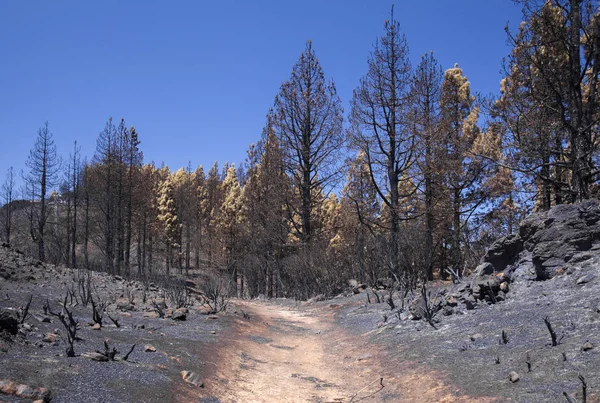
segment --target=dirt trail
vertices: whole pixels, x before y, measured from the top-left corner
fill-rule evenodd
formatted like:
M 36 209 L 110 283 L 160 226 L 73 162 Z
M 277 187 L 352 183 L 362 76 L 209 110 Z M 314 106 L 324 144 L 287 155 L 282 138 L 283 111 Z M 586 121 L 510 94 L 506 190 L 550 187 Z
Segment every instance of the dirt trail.
M 487 401 L 480 399 L 470 399 L 443 382 L 443 374 L 427 371 L 414 363 L 402 362 L 400 368 L 376 345 L 368 344 L 365 336 L 352 336 L 335 324 L 333 316 L 340 305 L 290 307 L 254 301 L 237 303 L 238 318 L 235 331 L 228 337 L 223 335 L 224 341 L 214 359 L 220 365 L 214 379 L 207 380 L 206 396 L 216 397 L 221 402 L 387 402 L 454 402 Z M 243 319 L 242 310 L 250 315 L 250 319 Z

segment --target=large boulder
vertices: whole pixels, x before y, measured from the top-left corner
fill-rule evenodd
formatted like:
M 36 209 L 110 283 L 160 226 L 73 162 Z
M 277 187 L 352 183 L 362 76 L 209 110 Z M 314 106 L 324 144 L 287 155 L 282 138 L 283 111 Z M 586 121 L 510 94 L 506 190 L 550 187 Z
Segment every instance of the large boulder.
M 518 266 L 532 265 L 535 271 L 535 280 L 546 280 L 569 269 L 570 265 L 590 259 L 596 250 L 600 251 L 600 203 L 595 200 L 588 200 L 580 203 L 556 206 L 545 212 L 534 213 L 528 217 L 520 224 L 519 233 L 498 239 L 489 249 L 482 259 L 475 272 L 476 277 L 488 278 L 501 273 L 510 277 Z

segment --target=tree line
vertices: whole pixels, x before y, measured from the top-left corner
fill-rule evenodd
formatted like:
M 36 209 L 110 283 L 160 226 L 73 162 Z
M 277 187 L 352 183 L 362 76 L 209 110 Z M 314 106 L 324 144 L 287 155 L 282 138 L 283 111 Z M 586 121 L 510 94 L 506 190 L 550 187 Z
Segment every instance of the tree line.
M 368 67 L 353 93 L 346 123 L 343 108 L 333 80 L 327 80 L 310 40 L 282 85 L 269 112 L 260 140 L 249 147 L 246 160 L 238 166 L 186 167 L 174 171 L 144 162 L 138 132 L 122 120 L 115 124 L 110 118 L 98 137 L 95 155 L 89 160 L 82 160 L 77 143 L 67 161 L 59 161 L 48 124 L 41 128 L 29 157 L 21 199 L 16 199 L 14 171 L 10 169 L 2 189 L 4 238 L 44 260 L 124 275 L 187 274 L 200 269 L 214 269 L 231 279 L 232 291 L 240 296 L 290 296 L 301 298 L 340 292 L 350 279 L 373 284 L 391 278 L 406 289 L 413 289 L 420 281 L 451 277 L 455 279 L 474 267 L 485 249 L 496 237 L 513 232 L 518 221 L 529 212 L 597 196 L 600 41 L 600 18 L 596 2 L 589 0 L 521 1 L 524 19 L 517 32 L 506 31 L 513 49 L 505 60 L 499 98 L 474 94 L 465 72 L 457 65 L 444 70 L 431 51 L 423 55 L 416 67 L 410 64 L 408 43 L 392 11 L 368 58 Z

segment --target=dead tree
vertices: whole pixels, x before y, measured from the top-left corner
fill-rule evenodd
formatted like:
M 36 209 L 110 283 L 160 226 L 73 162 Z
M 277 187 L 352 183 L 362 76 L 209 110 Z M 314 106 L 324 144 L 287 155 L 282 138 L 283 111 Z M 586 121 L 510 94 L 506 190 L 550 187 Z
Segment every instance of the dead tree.
M 113 323 L 117 328 L 119 328 L 121 327 L 119 323 L 117 318 L 112 317 L 108 311 L 106 313 L 108 317 Z
M 389 293 L 387 299 L 386 297 L 386 301 L 390 307 L 391 310 L 394 310 L 396 306 L 393 300 L 393 295 L 394 287 L 392 287 L 389 289 Z
M 204 301 L 204 304 L 208 305 L 211 313 L 216 313 L 221 311 L 225 311 L 228 305 L 228 301 L 227 292 L 229 285 L 227 281 L 216 275 L 210 275 L 203 284 L 203 290 L 206 297 Z
M 58 173 L 60 170 L 60 160 L 58 156 L 52 134 L 49 130 L 47 121 L 44 126 L 38 130 L 38 134 L 34 146 L 31 150 L 26 164 L 30 171 L 24 177 L 27 193 L 31 198 L 31 207 L 29 212 L 30 230 L 31 239 L 38 244 L 38 256 L 40 261 L 45 261 L 45 231 L 50 212 L 48 208 L 48 197 L 50 192 L 57 183 Z
M 544 320 L 547 327 L 551 337 L 551 342 L 553 347 L 558 345 L 559 344 L 561 339 L 557 339 L 557 336 L 550 322 L 548 317 L 544 318 Z
M 424 316 L 427 321 L 433 328 L 437 330 L 434 321 L 434 317 L 437 311 L 439 310 L 441 303 L 437 295 L 433 296 L 430 290 L 428 291 L 424 282 L 421 287 L 421 296 L 424 302 L 423 311 Z
M 82 303 L 86 307 L 92 297 L 91 271 L 81 269 L 77 271 L 77 282 L 79 295 Z
M 63 306 L 61 311 L 57 313 L 53 312 L 50 307 L 48 300 L 46 302 L 44 309 L 44 311 L 49 313 L 52 316 L 58 318 L 63 325 L 66 331 L 66 339 L 67 343 L 66 352 L 67 357 L 75 357 L 74 346 L 74 342 L 77 338 L 76 334 L 79 327 L 79 322 L 73 318 L 73 312 L 68 310 L 67 305 L 67 299 L 68 295 L 66 294 L 63 302 Z
M 582 384 L 582 403 L 586 403 L 587 401 L 587 383 L 584 377 L 581 374 L 577 376 Z
M 165 314 L 163 307 L 156 302 L 157 301 L 152 301 L 152 306 L 155 312 L 157 312 L 159 316 L 159 318 L 164 318 Z
M 92 319 L 94 323 L 99 325 L 102 326 L 103 322 L 103 312 L 106 307 L 106 301 L 98 300 L 100 299 L 94 300 L 93 295 L 92 297 L 90 293 L 90 302 L 92 306 Z
M 23 306 L 19 307 L 19 310 L 17 311 L 17 315 L 19 322 L 19 324 L 23 324 L 28 317 L 29 315 L 29 310 L 32 300 L 33 296 L 31 295 L 27 303 L 23 308 Z
M 501 337 L 499 341 L 500 346 L 501 345 L 504 344 L 508 344 L 509 340 L 508 336 L 505 330 L 502 330 Z
M 137 344 L 133 344 L 130 349 L 123 357 L 119 358 L 116 356 L 120 353 L 115 347 L 109 348 L 108 340 L 104 340 L 104 351 L 100 351 L 96 350 L 96 353 L 100 355 L 100 357 L 94 359 L 98 361 L 127 361 L 130 355 L 133 351 Z
M 587 383 L 584 377 L 583 377 L 580 373 L 578 377 L 582 385 L 582 398 L 581 403 L 587 403 Z M 563 391 L 563 395 L 567 401 L 569 403 L 576 403 L 571 396 L 568 395 L 567 392 Z

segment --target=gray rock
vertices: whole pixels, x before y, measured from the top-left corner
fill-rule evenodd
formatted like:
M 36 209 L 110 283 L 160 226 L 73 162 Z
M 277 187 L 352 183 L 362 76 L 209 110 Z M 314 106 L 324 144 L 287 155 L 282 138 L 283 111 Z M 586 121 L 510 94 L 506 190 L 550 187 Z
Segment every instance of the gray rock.
M 520 377 L 518 373 L 514 371 L 511 371 L 509 375 L 509 378 L 512 383 L 515 383 L 519 381 Z
M 595 275 L 590 273 L 588 274 L 583 276 L 577 279 L 576 283 L 579 284 L 584 284 L 589 282 L 595 278 Z
M 412 316 L 413 321 L 414 320 L 419 320 L 423 318 L 425 314 L 425 302 L 421 296 L 417 296 L 411 301 L 409 305 L 408 310 Z
M 187 317 L 187 309 L 185 308 L 180 308 L 176 310 L 175 310 L 172 315 L 172 319 L 175 320 L 181 321 L 185 321 Z
M 488 250 L 475 271 L 475 276 L 484 278 L 502 271 L 506 277 L 512 280 L 519 279 L 530 279 L 533 274 L 533 280 L 545 280 L 550 279 L 557 275 L 569 272 L 573 265 L 593 258 L 595 249 L 599 245 L 600 235 L 600 203 L 595 200 L 588 200 L 581 203 L 555 206 L 546 212 L 540 212 L 532 214 L 520 223 L 518 236 L 517 234 L 498 239 Z M 486 297 L 481 294 L 475 298 L 482 299 Z
M 180 372 L 183 380 L 188 383 L 197 387 L 204 388 L 204 382 L 203 382 L 198 374 L 194 372 L 190 371 L 184 371 L 186 370 Z
M 126 298 L 118 298 L 116 302 L 117 309 L 124 312 L 130 311 L 134 309 L 134 304 L 133 304 Z
M 458 304 L 457 296 L 456 298 L 454 295 L 451 295 L 447 298 L 446 303 L 449 307 L 456 307 Z
M 451 306 L 447 306 L 443 308 L 442 313 L 443 316 L 450 316 L 454 314 L 455 313 L 454 308 L 450 307 Z
M 474 334 L 470 336 L 470 340 L 473 341 L 475 341 L 483 339 L 485 337 L 481 334 L 477 333 L 478 334 Z
M 484 273 L 480 275 L 489 275 L 498 272 L 504 271 L 507 266 L 515 261 L 516 257 L 523 249 L 523 240 L 519 234 L 513 234 L 499 239 L 493 243 L 487 251 L 482 260 L 482 265 L 486 264 Z
M 593 349 L 594 348 L 593 344 L 588 341 L 589 342 L 584 343 L 581 348 L 582 351 L 588 351 Z

